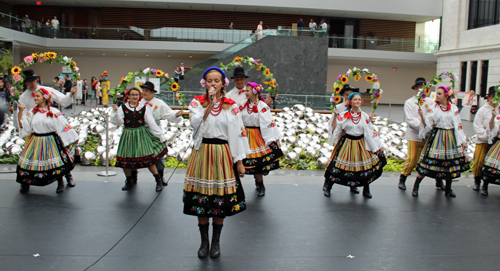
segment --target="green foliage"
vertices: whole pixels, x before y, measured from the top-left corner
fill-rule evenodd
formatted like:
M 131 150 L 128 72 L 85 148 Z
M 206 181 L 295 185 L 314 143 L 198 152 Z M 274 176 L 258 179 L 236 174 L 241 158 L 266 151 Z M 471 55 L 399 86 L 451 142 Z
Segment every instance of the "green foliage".
M 280 161 L 280 165 L 281 169 L 298 170 L 325 170 L 320 168 L 319 168 L 316 162 L 317 159 L 312 157 L 311 155 L 306 155 L 303 151 L 300 155 L 300 159 L 296 161 L 287 160 L 284 156 L 279 159 Z
M 404 160 L 390 158 L 387 159 L 387 164 L 384 168 L 383 170 L 387 172 L 400 172 L 402 169 L 402 165 L 403 167 Z
M 4 155 L 0 157 L 0 164 L 17 164 L 19 159 L 19 157 L 18 156 L 14 156 Z
M 166 159 L 165 163 L 165 167 L 168 168 L 176 168 L 174 167 L 181 168 L 185 168 L 188 166 L 185 163 L 181 162 L 179 162 L 176 158 L 172 157 L 170 157 Z
M 88 151 L 93 152 L 95 148 L 96 148 L 99 146 L 100 138 L 97 134 L 88 134 L 87 140 L 85 142 L 83 146 L 81 146 L 82 152 L 86 152 Z
M 5 74 L 11 74 L 11 70 L 13 63 L 12 51 L 10 50 L 6 50 L 4 51 L 3 51 L 0 57 L 0 72 L 4 73 Z

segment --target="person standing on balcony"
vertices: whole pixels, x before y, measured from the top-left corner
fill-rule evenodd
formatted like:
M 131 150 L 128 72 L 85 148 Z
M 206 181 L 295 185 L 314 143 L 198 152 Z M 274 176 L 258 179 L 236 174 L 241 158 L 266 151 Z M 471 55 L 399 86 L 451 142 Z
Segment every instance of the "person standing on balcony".
M 176 83 L 178 83 L 180 78 L 181 73 L 180 68 L 181 67 L 176 67 L 176 68 L 174 72 L 174 79 Z
M 312 38 L 313 37 L 315 36 L 315 32 L 317 27 L 317 24 L 312 20 L 314 19 L 311 19 L 309 24 L 309 28 L 311 33 Z
M 109 107 L 107 106 L 108 102 L 108 92 L 110 88 L 110 82 L 108 78 L 108 74 L 107 71 L 104 71 L 103 74 L 103 80 L 101 84 L 102 101 L 102 105 L 103 103 L 104 107 Z
M 26 13 L 24 20 L 25 27 L 25 31 L 24 32 L 28 33 L 32 33 L 31 24 L 31 20 L 30 20 L 28 15 Z
M 20 29 L 20 21 L 17 14 L 16 13 L 15 17 L 12 17 L 11 20 L 11 26 L 13 30 L 15 30 L 19 31 Z
M 233 22 L 231 22 L 229 26 L 230 31 L 231 30 L 234 30 Z
M 246 90 L 246 81 L 249 76 L 247 76 L 243 67 L 236 67 L 234 70 L 233 76 L 230 78 L 234 80 L 235 86 L 235 87 L 229 91 L 226 95 L 227 98 L 231 99 L 237 103 L 238 105 L 242 103 L 246 98 L 245 94 Z
M 50 37 L 50 33 L 52 28 L 52 25 L 50 19 L 47 19 L 45 23 L 45 37 L 48 38 Z
M 321 28 L 320 32 L 318 36 L 320 37 L 324 37 L 327 32 L 328 24 L 327 26 L 326 20 L 324 17 L 321 22 L 320 27 Z
M 257 40 L 258 40 L 262 39 L 263 35 L 263 21 L 260 21 L 259 25 L 257 27 Z
M 303 30 L 305 25 L 302 18 L 300 18 L 297 24 L 297 36 L 301 36 Z
M 58 38 L 57 37 L 57 34 L 59 26 L 59 21 L 58 21 L 56 16 L 55 15 L 53 20 L 52 18 L 51 24 L 53 29 L 54 39 Z

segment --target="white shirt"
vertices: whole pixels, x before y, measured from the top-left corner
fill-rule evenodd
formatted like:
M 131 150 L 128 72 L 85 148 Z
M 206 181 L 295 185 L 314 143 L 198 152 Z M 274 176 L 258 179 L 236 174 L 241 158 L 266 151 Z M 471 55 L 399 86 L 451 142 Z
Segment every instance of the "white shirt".
M 317 26 L 318 25 L 314 22 L 310 23 L 309 24 L 309 28 L 316 28 Z
M 238 89 L 239 88 L 235 87 L 229 91 L 225 96 L 230 99 L 231 99 L 237 103 L 235 104 L 241 105 L 246 99 L 245 93 L 246 91 L 244 87 L 242 90 Z M 241 94 L 239 94 L 240 92 L 241 91 Z
M 248 108 L 252 108 L 256 105 L 252 102 L 247 106 L 243 108 L 248 100 L 245 100 L 240 106 L 240 114 L 242 118 L 243 122 L 246 127 L 260 127 L 261 135 L 264 140 L 266 145 L 268 145 L 277 140 L 282 138 L 281 133 L 272 117 L 271 111 L 268 105 L 264 101 L 259 101 L 257 105 L 258 111 L 257 113 L 254 112 L 248 113 Z
M 60 22 L 56 19 L 52 19 L 52 21 L 51 22 L 54 29 L 58 29 L 59 23 Z
M 20 137 L 25 137 L 33 133 L 41 134 L 45 134 L 54 132 L 58 134 L 62 141 L 64 146 L 67 146 L 79 140 L 79 137 L 75 130 L 70 126 L 67 120 L 58 109 L 50 106 L 50 112 L 52 112 L 54 116 L 47 116 L 47 112 L 44 113 L 38 112 L 34 114 L 31 109 L 25 114 L 23 114 L 22 122 L 23 128 L 20 128 Z
M 181 75 L 184 75 L 185 71 L 184 66 L 182 66 L 180 67 L 181 71 Z
M 321 25 L 321 29 L 324 31 L 328 30 L 327 29 L 327 23 L 326 22 L 322 24 Z
M 246 132 L 237 104 L 233 104 L 230 109 L 226 110 L 222 109 L 220 113 L 215 116 L 209 113 L 207 119 L 203 122 L 204 112 L 205 109 L 197 98 L 205 96 L 199 96 L 194 98 L 189 106 L 191 125 L 194 130 L 193 134 L 194 148 L 198 151 L 202 143 L 203 138 L 214 138 L 228 141 L 229 148 L 233 159 L 233 163 L 245 159 L 246 155 L 251 153 L 248 142 Z M 220 104 L 220 100 L 218 100 L 214 107 L 216 107 Z
M 51 93 L 51 98 L 50 100 L 57 103 L 61 105 L 61 107 L 66 107 L 70 105 L 73 101 L 70 93 L 68 93 L 64 94 L 50 87 L 42 86 L 41 86 L 37 84 L 37 89 L 34 91 L 29 90 L 31 89 L 27 89 L 20 95 L 19 102 L 20 104 L 24 105 L 26 109 L 31 109 L 35 107 L 36 105 L 33 94 L 37 91 L 42 88 L 46 90 L 50 93 Z
M 151 110 L 148 110 L 148 108 L 140 104 L 134 108 L 130 106 L 129 102 L 124 104 L 127 109 L 133 111 L 139 111 L 145 109 L 144 119 L 146 127 L 152 135 L 160 139 L 161 143 L 166 141 L 166 137 L 156 123 Z M 110 118 L 110 122 L 117 126 L 123 125 L 125 116 L 123 111 L 123 107 L 121 105 L 116 112 L 112 111 Z
M 336 144 L 337 143 L 333 141 L 333 134 L 334 130 L 332 124 L 333 118 L 335 117 L 335 113 L 333 112 L 331 113 L 329 124 L 329 133 L 328 144 L 332 145 L 332 146 Z M 339 114 L 344 113 L 348 107 L 346 106 L 345 102 L 339 103 L 341 104 L 336 105 L 337 111 L 338 109 Z
M 155 97 L 149 101 L 146 101 L 146 99 L 142 99 L 140 103 L 139 107 L 141 107 L 147 104 L 148 105 L 147 109 L 152 112 L 152 113 L 157 124 L 158 124 L 160 120 L 167 120 L 170 122 L 174 123 L 178 123 L 182 120 L 182 116 L 176 116 L 177 111 L 172 110 L 165 102 Z
M 415 141 L 420 142 L 424 140 L 419 137 L 419 130 L 422 125 L 422 121 L 420 116 L 418 113 L 419 106 L 416 104 L 418 100 L 416 96 L 412 96 L 412 97 L 405 101 L 404 108 L 406 122 L 408 125 L 406 132 L 405 139 L 409 141 Z M 425 119 L 429 108 L 431 108 L 435 103 L 429 98 L 424 99 L 424 103 L 421 107 Z
M 491 119 L 493 107 L 492 108 L 489 104 L 485 104 L 479 109 L 475 115 L 473 126 L 475 132 L 477 136 L 476 140 L 475 141 L 476 144 L 488 143 L 489 139 L 489 123 Z
M 461 124 L 460 114 L 458 109 L 456 105 L 451 104 L 450 110 L 444 111 L 441 109 L 439 104 L 435 104 L 428 109 L 428 113 L 425 118 L 425 122 L 426 126 L 421 125 L 419 131 L 419 138 L 424 139 L 429 132 L 434 128 L 432 127 L 443 129 L 454 129 L 455 139 L 458 146 L 465 142 L 466 137 Z
M 355 136 L 359 136 L 363 135 L 365 143 L 366 149 L 371 152 L 375 152 L 384 147 L 378 135 L 374 130 L 374 127 L 369 118 L 369 115 L 364 112 L 360 112 L 361 118 L 359 122 L 355 124 L 352 120 L 345 117 L 345 114 L 349 111 L 341 112 L 337 118 L 337 125 L 334 131 L 333 136 L 333 142 L 338 142 L 342 135 L 343 129 L 348 135 Z M 353 115 L 356 113 L 352 113 Z
M 83 81 L 81 80 L 77 80 L 77 90 L 76 94 L 75 94 L 78 99 L 82 97 L 83 91 Z

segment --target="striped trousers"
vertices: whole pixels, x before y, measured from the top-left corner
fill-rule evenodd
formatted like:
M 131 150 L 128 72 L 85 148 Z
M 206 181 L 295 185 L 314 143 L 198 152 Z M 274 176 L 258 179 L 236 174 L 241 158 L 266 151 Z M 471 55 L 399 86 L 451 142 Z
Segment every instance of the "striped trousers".
M 482 168 L 484 164 L 485 157 L 487 154 L 492 145 L 491 144 L 483 143 L 477 143 L 476 146 L 474 154 L 473 163 L 472 169 L 474 178 L 475 177 L 480 177 L 483 175 L 482 172 Z
M 407 147 L 408 151 L 407 156 L 403 164 L 401 175 L 408 176 L 410 175 L 412 171 L 416 166 L 420 158 L 423 147 L 424 146 L 424 142 L 418 141 L 407 141 Z

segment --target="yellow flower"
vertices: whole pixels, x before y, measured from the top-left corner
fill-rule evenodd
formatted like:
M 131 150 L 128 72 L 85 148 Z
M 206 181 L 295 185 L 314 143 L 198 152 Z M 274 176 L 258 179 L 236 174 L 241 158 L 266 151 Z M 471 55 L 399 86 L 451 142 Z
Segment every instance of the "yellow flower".
M 50 55 L 51 56 L 49 52 L 47 52 L 43 53 L 43 54 L 46 59 L 50 59 Z
M 369 82 L 373 81 L 373 76 L 369 75 L 368 75 L 365 77 L 367 82 Z
M 234 61 L 241 62 L 243 58 L 241 57 L 236 57 L 235 56 Z
M 36 53 L 32 53 L 32 56 L 35 60 L 39 58 L 39 55 Z
M 431 92 L 430 88 L 426 87 L 425 89 L 424 87 L 424 92 L 426 96 L 430 96 L 430 92 Z
M 336 104 L 337 104 L 341 102 L 341 96 L 335 96 L 334 100 Z
M 335 93 L 338 94 L 339 94 L 342 89 L 340 86 L 336 86 L 338 87 L 335 87 Z
M 270 69 L 266 69 L 265 74 L 266 78 L 267 77 L 272 73 L 270 73 Z
M 425 106 L 427 109 L 429 105 L 427 104 L 425 104 Z
M 122 76 L 120 84 L 122 84 L 127 80 L 125 79 L 127 78 L 123 77 Z
M 419 105 L 423 105 L 424 103 L 421 99 L 419 102 Z
M 261 67 L 259 66 L 256 67 L 257 70 L 261 70 Z
M 157 109 L 158 107 L 158 105 L 155 105 L 154 109 Z
M 356 75 L 354 79 L 356 80 L 354 81 L 359 81 L 361 79 L 361 75 L 359 74 L 357 75 Z
M 157 70 L 156 73 L 157 78 L 158 77 L 162 77 L 163 75 L 163 71 L 161 70 Z
M 14 74 L 18 74 L 22 71 L 21 70 L 18 66 L 14 66 L 11 70 L 12 73 Z
M 344 75 L 343 75 L 340 80 L 341 80 L 342 83 L 345 84 L 348 82 L 348 77 Z
M 76 67 L 76 62 L 72 60 L 69 62 L 69 66 L 72 67 Z
M 271 83 L 267 81 L 264 81 L 264 85 L 265 84 L 269 85 Z
M 179 85 L 175 82 L 171 84 L 171 88 L 173 92 L 174 90 L 174 92 L 178 90 L 179 89 Z
M 52 59 L 55 59 L 57 55 L 55 52 L 50 52 L 50 55 Z M 75 65 L 76 67 L 76 62 Z
M 234 208 L 237 212 L 238 211 L 240 210 L 240 206 L 239 205 L 235 205 Z

